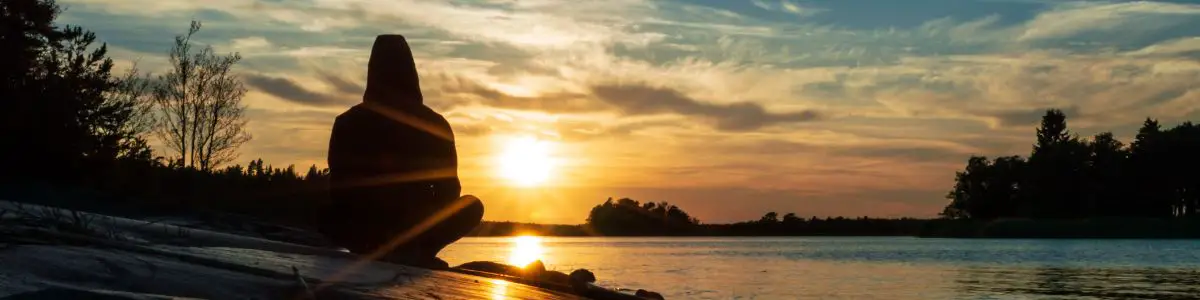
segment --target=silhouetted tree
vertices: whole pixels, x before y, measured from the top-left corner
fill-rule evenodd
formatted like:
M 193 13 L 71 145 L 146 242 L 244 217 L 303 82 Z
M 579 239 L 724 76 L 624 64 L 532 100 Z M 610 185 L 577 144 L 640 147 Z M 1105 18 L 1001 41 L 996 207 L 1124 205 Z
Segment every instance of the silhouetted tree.
M 1200 215 L 1200 177 L 1184 175 L 1200 167 L 1200 131 L 1200 127 L 1188 121 L 1165 131 L 1156 120 L 1147 118 L 1128 148 L 1110 132 L 1099 133 L 1089 140 L 1080 140 L 1067 130 L 1066 116 L 1059 110 L 1048 110 L 1037 130 L 1037 142 L 1027 163 L 1019 157 L 1002 157 L 990 162 L 986 157 L 971 157 L 964 170 L 956 174 L 955 186 L 946 197 L 951 200 L 940 215 L 947 218 L 991 219 L 1009 217 L 1058 218 L 1079 218 L 1099 216 L 1138 217 L 1191 217 Z
M 1164 193 L 1166 189 L 1166 174 L 1161 173 L 1162 169 L 1166 167 L 1168 162 L 1165 158 L 1165 150 L 1161 126 L 1157 120 L 1147 118 L 1139 129 L 1135 139 L 1131 144 L 1130 163 L 1130 175 L 1125 179 L 1132 187 L 1133 205 L 1129 208 L 1132 215 L 1151 217 L 1164 217 L 1170 214 L 1169 210 L 1161 209 L 1169 203 L 1168 195 Z
M 782 221 L 785 225 L 793 225 L 797 223 L 803 222 L 804 220 L 803 218 L 799 218 L 795 213 L 788 213 L 783 216 Z
M 769 212 L 763 215 L 759 220 L 760 223 L 765 223 L 769 224 L 778 223 L 779 221 L 778 214 L 775 212 Z
M 159 82 L 133 68 L 123 75 L 114 76 L 106 46 L 98 42 L 94 34 L 80 27 L 54 24 L 60 9 L 50 0 L 1 0 L 0 5 L 0 107 L 0 160 L 5 194 L 30 186 L 10 182 L 33 181 L 48 183 L 57 190 L 87 190 L 87 199 L 49 199 L 55 197 L 28 197 L 23 201 L 58 201 L 54 205 L 86 205 L 97 210 L 118 207 L 112 201 L 134 204 L 138 207 L 155 207 L 162 205 L 195 213 L 209 209 L 247 213 L 265 218 L 303 222 L 321 200 L 328 185 L 328 170 L 318 170 L 314 165 L 303 179 L 292 168 L 270 169 L 260 159 L 253 162 L 253 168 L 234 166 L 219 170 L 213 169 L 225 155 L 220 148 L 223 128 L 237 128 L 228 132 L 242 132 L 239 100 L 244 92 L 238 79 L 228 72 L 237 56 L 215 57 L 210 50 L 197 53 L 177 50 L 176 71 L 159 78 L 166 81 L 187 77 L 186 90 L 158 89 Z M 156 127 L 153 100 L 165 95 L 197 100 L 187 102 L 189 126 L 188 146 L 195 154 L 162 160 L 153 158 L 144 135 Z M 204 171 L 180 167 L 188 164 L 198 164 Z M 202 122 L 215 119 L 230 120 L 234 122 Z
M 1165 158 L 1171 162 L 1158 171 L 1164 174 L 1170 174 L 1165 178 L 1167 187 L 1165 193 L 1168 197 L 1168 204 L 1172 206 L 1172 215 L 1184 217 L 1195 217 L 1200 210 L 1200 176 L 1190 175 L 1200 168 L 1200 144 L 1200 127 L 1189 121 L 1176 126 L 1165 133 L 1165 140 L 1169 147 L 1165 151 Z
M 0 122 L 0 159 L 6 169 L 5 176 L 18 176 L 21 180 L 90 181 L 105 181 L 114 170 L 117 160 L 131 158 L 149 160 L 149 149 L 136 124 L 137 102 L 120 97 L 124 91 L 121 79 L 111 76 L 112 62 L 108 57 L 106 45 L 95 46 L 95 34 L 78 27 L 53 25 L 59 9 L 52 1 L 12 0 L 0 2 L 0 58 L 5 62 L 0 68 Z
M 622 198 L 614 201 L 610 197 L 605 203 L 596 206 L 590 211 L 587 221 L 588 226 L 601 233 L 607 234 L 630 235 L 665 235 L 685 233 L 695 230 L 699 222 L 681 209 L 666 202 L 660 202 L 656 204 L 642 204 L 635 200 L 627 198 Z
M 981 156 L 973 156 L 968 161 L 966 169 L 956 174 L 956 183 L 954 188 L 946 197 L 952 201 L 941 214 L 946 217 L 953 218 L 969 218 L 988 219 L 1017 216 L 1021 203 L 1019 197 L 1021 189 L 1021 180 L 1026 170 L 1026 163 L 1023 158 L 1015 156 L 1001 157 L 993 161 Z
M 311 165 L 304 178 L 307 181 L 315 181 L 322 180 L 327 181 L 329 178 L 329 169 L 318 169 L 316 165 Z
M 53 124 L 39 124 L 39 117 L 52 114 L 47 101 L 41 101 L 40 94 L 43 89 L 37 74 L 41 68 L 42 59 L 41 54 L 53 40 L 58 30 L 53 24 L 59 9 L 52 1 L 30 0 L 0 1 L 0 33 L 0 57 L 4 63 L 0 65 L 0 124 L 0 160 L 7 170 L 1 176 L 18 178 L 27 176 L 48 175 L 43 173 L 33 173 L 35 164 L 41 164 L 41 170 L 49 171 L 62 166 L 65 161 L 48 162 L 49 157 L 43 156 L 47 141 L 38 138 L 40 129 Z
M 1098 134 L 1088 143 L 1090 154 L 1087 183 L 1086 187 L 1088 200 L 1093 206 L 1087 208 L 1087 215 L 1123 216 L 1128 206 L 1127 202 L 1132 200 L 1122 176 L 1126 171 L 1130 153 L 1123 143 L 1115 139 L 1111 131 Z
M 191 38 L 201 29 L 201 23 L 193 20 L 187 34 L 175 37 L 175 43 L 169 54 L 172 69 L 160 77 L 158 86 L 154 94 L 154 99 L 159 111 L 159 125 L 157 134 L 175 154 L 175 159 L 181 161 L 183 166 L 205 170 L 218 166 L 235 158 L 239 147 L 251 138 L 245 128 L 244 105 L 240 102 L 246 91 L 241 80 L 230 71 L 241 58 L 240 54 L 217 55 L 210 46 L 194 52 Z
M 1037 130 L 1037 141 L 1028 161 L 1028 171 L 1022 186 L 1024 204 L 1021 209 L 1026 209 L 1029 216 L 1047 218 L 1068 218 L 1086 216 L 1086 209 L 1080 209 L 1093 206 L 1084 194 L 1084 174 L 1088 158 L 1086 145 L 1067 130 L 1066 116 L 1060 110 L 1050 109 L 1043 118 L 1041 126 Z

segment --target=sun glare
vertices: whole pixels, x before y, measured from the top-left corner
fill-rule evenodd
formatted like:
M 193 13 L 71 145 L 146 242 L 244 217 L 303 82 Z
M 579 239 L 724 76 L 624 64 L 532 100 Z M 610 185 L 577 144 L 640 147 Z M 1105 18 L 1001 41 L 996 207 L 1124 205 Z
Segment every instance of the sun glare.
M 541 259 L 544 252 L 542 245 L 542 238 L 535 236 L 518 236 L 513 239 L 513 246 L 508 260 L 508 264 L 516 266 L 523 267 L 537 260 Z
M 492 300 L 503 300 L 507 299 L 507 294 L 509 282 L 503 280 L 497 279 L 491 279 L 492 287 Z
M 498 158 L 499 172 L 501 176 L 521 186 L 534 186 L 546 182 L 550 177 L 554 165 L 554 161 L 550 154 L 552 143 L 529 137 L 511 139 L 504 144 L 504 148 Z

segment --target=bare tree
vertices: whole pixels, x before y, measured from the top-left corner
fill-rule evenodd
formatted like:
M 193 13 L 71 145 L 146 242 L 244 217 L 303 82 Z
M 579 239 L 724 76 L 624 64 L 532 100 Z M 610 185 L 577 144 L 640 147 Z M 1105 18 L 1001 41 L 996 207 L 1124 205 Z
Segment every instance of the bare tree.
M 154 82 L 150 75 L 141 73 L 136 63 L 127 70 L 125 75 L 115 78 L 116 88 L 109 92 L 108 99 L 121 109 L 116 112 L 124 114 L 126 121 L 116 124 L 118 127 L 114 129 L 114 133 L 123 134 L 125 141 L 119 146 L 118 156 L 124 158 L 133 158 L 149 160 L 151 155 L 151 150 L 146 140 L 147 134 L 152 133 L 155 125 L 154 110 L 154 103 L 151 98 Z
M 252 138 L 245 128 L 245 107 L 240 101 L 247 91 L 241 81 L 230 70 L 242 57 L 236 53 L 217 55 L 209 45 L 196 51 L 191 43 L 191 37 L 201 29 L 201 22 L 193 21 L 186 35 L 177 36 L 169 55 L 172 69 L 160 77 L 153 96 L 158 112 L 156 134 L 167 147 L 175 153 L 171 163 L 177 166 L 210 170 L 237 157 L 237 149 Z

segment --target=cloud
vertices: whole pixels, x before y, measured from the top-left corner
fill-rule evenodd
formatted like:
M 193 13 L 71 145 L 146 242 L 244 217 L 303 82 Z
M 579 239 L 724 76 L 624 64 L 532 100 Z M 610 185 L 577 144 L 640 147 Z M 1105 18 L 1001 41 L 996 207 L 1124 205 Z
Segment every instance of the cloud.
M 785 113 L 768 112 L 761 104 L 750 102 L 720 104 L 708 103 L 690 98 L 675 90 L 663 88 L 655 88 L 639 85 L 597 85 L 590 88 L 590 93 L 556 92 L 533 96 L 516 96 L 487 86 L 471 79 L 459 77 L 430 76 L 437 79 L 437 95 L 441 97 L 459 97 L 456 106 L 475 104 L 498 108 L 534 111 L 563 114 L 582 113 L 601 113 L 613 111 L 628 117 L 671 114 L 697 118 L 705 122 L 713 123 L 717 129 L 725 131 L 750 131 L 777 124 L 804 122 L 819 119 L 819 113 L 809 110 Z M 594 129 L 565 132 L 575 137 L 632 132 L 635 128 L 662 125 L 660 121 L 630 123 L 618 126 L 608 127 L 598 132 Z
M 800 5 L 791 2 L 787 0 L 781 0 L 780 6 L 784 9 L 783 10 L 789 13 L 800 16 L 805 16 L 817 13 L 820 11 L 812 8 L 801 7 Z
M 755 6 L 762 9 L 767 10 L 773 10 L 773 6 L 765 1 L 763 0 L 751 0 L 751 3 Z
M 272 45 L 265 37 L 250 37 L 233 39 L 230 44 L 230 48 L 237 51 L 257 50 L 270 47 Z
M 255 120 L 261 120 L 265 123 L 270 123 L 292 128 L 308 129 L 329 128 L 339 112 L 320 110 L 312 110 L 290 109 L 285 110 L 256 108 L 251 108 L 246 110 L 247 116 Z
M 754 139 L 720 148 L 723 152 L 766 157 L 812 155 L 835 157 L 854 157 L 868 159 L 902 160 L 908 162 L 958 162 L 973 153 L 978 153 L 982 150 L 969 145 L 925 138 L 914 139 L 910 138 L 877 138 L 855 135 L 839 135 L 839 137 L 814 137 L 801 141 L 776 138 Z M 847 172 L 854 171 L 847 168 Z
M 1200 37 L 1187 37 L 1148 46 L 1139 50 L 1127 53 L 1128 55 L 1143 56 L 1163 55 L 1166 56 L 1184 54 L 1200 55 Z
M 328 94 L 312 91 L 287 78 L 266 76 L 254 74 L 249 74 L 244 76 L 245 83 L 258 90 L 284 100 L 304 105 L 317 106 L 343 106 L 354 103 L 344 96 L 332 94 Z
M 317 73 L 320 78 L 335 89 L 339 93 L 355 95 L 362 95 L 365 91 L 365 86 L 359 83 L 350 81 L 343 77 L 326 71 L 318 71 Z
M 773 0 L 769 2 L 765 0 L 752 0 L 750 4 L 764 10 L 789 14 L 800 16 L 809 16 L 820 12 L 824 10 L 810 7 L 807 7 L 789 0 Z
M 1065 4 L 1059 9 L 1042 13 L 1026 24 L 1026 28 L 1019 38 L 1021 40 L 1033 40 L 1068 37 L 1077 34 L 1089 32 L 1118 31 L 1127 33 L 1134 32 L 1143 32 L 1167 28 L 1171 26 L 1194 22 L 1200 13 L 1200 5 L 1141 1 L 1134 2 L 1110 3 L 1073 3 Z
M 650 5 L 639 1 L 623 0 L 588 2 L 539 1 L 535 3 L 517 3 L 485 4 L 453 3 L 425 1 L 395 1 L 383 2 L 364 0 L 316 0 L 316 6 L 325 10 L 360 15 L 378 25 L 392 24 L 400 22 L 419 27 L 436 28 L 457 37 L 478 41 L 508 43 L 519 47 L 575 49 L 616 44 L 643 44 L 661 37 L 657 34 L 626 31 L 619 23 L 630 17 L 643 16 L 650 11 Z
M 454 99 L 441 99 L 455 101 L 458 105 L 477 104 L 499 108 L 525 110 L 531 110 L 554 113 L 584 113 L 605 110 L 604 106 L 582 94 L 566 92 L 555 92 L 532 96 L 516 96 L 485 85 L 469 78 L 443 75 L 425 76 L 430 79 L 429 85 L 436 86 L 438 94 L 443 97 L 454 97 Z
M 616 107 L 622 112 L 632 115 L 661 114 L 668 113 L 705 118 L 715 123 L 717 129 L 729 131 L 747 131 L 759 129 L 763 127 L 783 123 L 792 123 L 816 120 L 820 116 L 814 111 L 805 111 L 782 113 L 770 113 L 760 104 L 749 102 L 743 102 L 724 104 L 715 104 L 698 101 L 672 89 L 651 87 L 642 85 L 600 85 L 592 88 L 592 92 L 601 100 Z
M 997 126 L 1009 127 L 1016 126 L 1036 126 L 1049 109 L 1060 109 L 1068 118 L 1075 119 L 1087 117 L 1085 115 L 1081 115 L 1078 108 L 1073 106 L 1062 108 L 1043 108 L 1027 109 L 1007 110 L 989 113 L 980 113 L 983 115 L 992 117 Z
M 654 128 L 671 127 L 677 127 L 681 125 L 677 122 L 669 120 L 634 120 L 630 121 L 618 120 L 602 121 L 604 122 L 587 121 L 561 120 L 556 123 L 557 135 L 564 141 L 570 142 L 591 141 L 606 139 L 625 139 L 638 132 L 650 130 Z
M 1179 118 L 1192 109 L 1178 109 L 1184 107 L 1200 107 L 1198 103 L 1186 104 L 1195 81 L 1200 79 L 1200 62 L 1172 56 L 1146 56 L 1117 53 L 1101 54 L 1077 54 L 1054 51 L 1027 50 L 1023 53 L 1002 55 L 952 55 L 937 57 L 909 57 L 902 65 L 872 68 L 868 70 L 850 69 L 836 70 L 828 79 L 798 83 L 793 91 L 803 98 L 827 99 L 825 108 L 851 115 L 894 118 L 945 119 L 975 120 L 990 125 L 992 129 L 1022 128 L 1037 121 L 1047 108 L 1068 109 L 1073 120 L 1072 126 L 1090 126 L 1135 123 L 1148 116 Z M 1167 106 L 1176 107 L 1174 111 L 1162 110 Z M 1165 45 L 1178 45 L 1176 41 Z

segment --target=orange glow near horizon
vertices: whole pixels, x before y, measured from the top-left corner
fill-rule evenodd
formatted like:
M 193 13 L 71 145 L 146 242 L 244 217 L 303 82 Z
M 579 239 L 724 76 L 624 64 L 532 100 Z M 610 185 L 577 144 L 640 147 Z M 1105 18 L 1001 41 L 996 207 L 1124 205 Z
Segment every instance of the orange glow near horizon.
M 541 259 L 544 254 L 544 250 L 541 237 L 525 235 L 513 238 L 513 245 L 508 259 L 508 263 L 522 268 L 533 262 Z
M 551 154 L 553 143 L 530 137 L 518 137 L 504 141 L 501 151 L 497 157 L 497 170 L 500 176 L 512 182 L 517 186 L 526 187 L 538 186 L 545 183 L 550 179 L 555 167 L 555 160 Z

